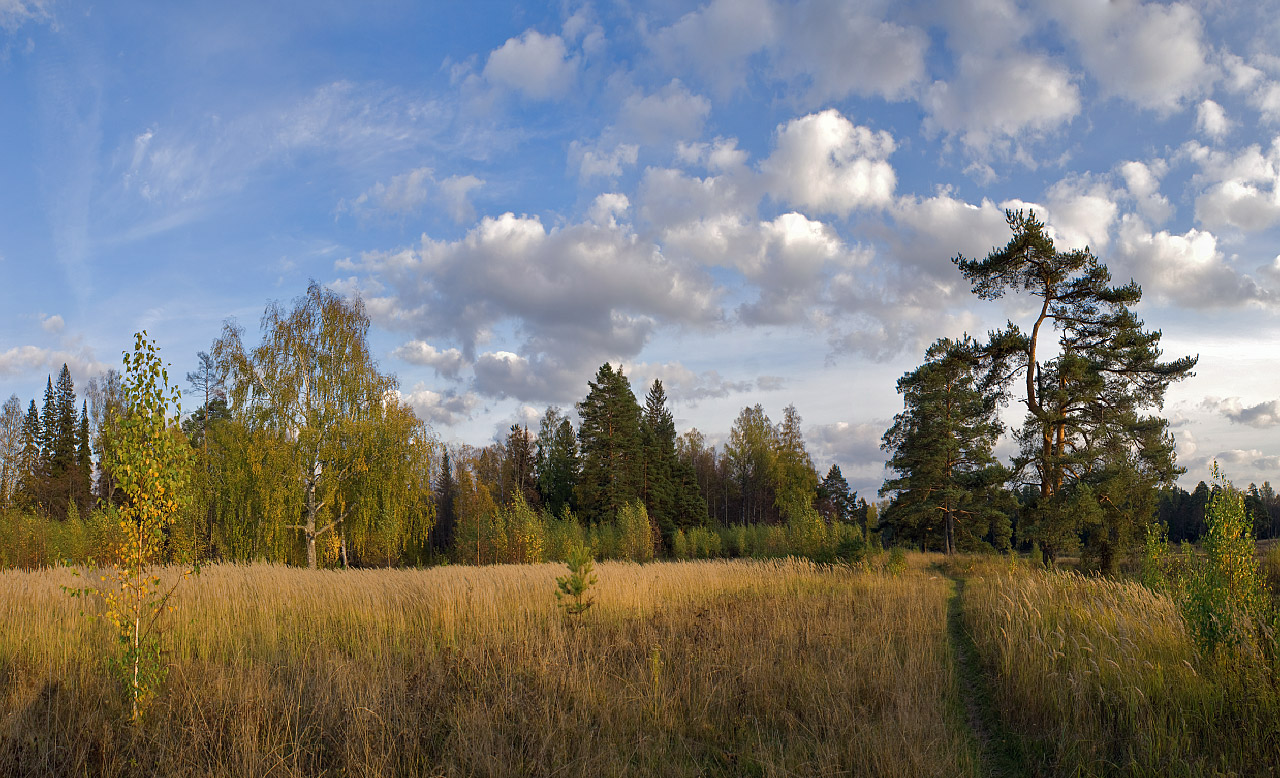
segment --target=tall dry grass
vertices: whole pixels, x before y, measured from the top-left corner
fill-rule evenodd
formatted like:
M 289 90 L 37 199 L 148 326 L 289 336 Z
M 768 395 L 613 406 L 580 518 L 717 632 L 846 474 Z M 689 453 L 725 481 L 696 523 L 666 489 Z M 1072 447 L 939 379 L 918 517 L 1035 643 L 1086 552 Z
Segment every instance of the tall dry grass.
M 947 581 L 913 568 L 899 576 L 789 561 L 600 564 L 597 603 L 582 620 L 568 622 L 554 606 L 555 565 L 377 571 L 318 572 L 267 566 L 215 567 L 181 590 L 169 631 L 172 649 L 169 677 L 138 728 L 130 727 L 108 665 L 108 631 L 84 618 L 59 586 L 83 584 L 64 570 L 0 573 L 0 775 L 797 775 L 963 776 L 975 774 L 973 750 L 957 702 L 946 628 Z
M 1199 657 L 1175 602 L 1136 583 L 1033 570 L 996 562 L 977 566 L 965 589 L 964 613 L 1006 724 L 1022 738 L 1033 769 L 1040 775 L 1102 776 L 1145 775 L 1178 776 L 1262 776 L 1280 774 L 1280 695 L 1266 669 L 1222 655 Z

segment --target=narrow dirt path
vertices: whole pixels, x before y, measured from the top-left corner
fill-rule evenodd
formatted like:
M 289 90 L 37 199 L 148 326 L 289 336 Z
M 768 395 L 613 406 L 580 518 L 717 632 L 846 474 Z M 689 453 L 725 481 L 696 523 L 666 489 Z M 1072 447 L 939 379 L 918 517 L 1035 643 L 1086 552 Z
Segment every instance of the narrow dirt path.
M 1032 774 L 1022 749 L 1020 740 L 1006 729 L 1002 722 L 991 690 L 981 666 L 976 647 L 964 623 L 963 612 L 965 579 L 951 576 L 952 588 L 948 601 L 948 630 L 956 667 L 960 694 L 966 717 L 977 747 L 982 774 L 996 778 L 1016 778 Z

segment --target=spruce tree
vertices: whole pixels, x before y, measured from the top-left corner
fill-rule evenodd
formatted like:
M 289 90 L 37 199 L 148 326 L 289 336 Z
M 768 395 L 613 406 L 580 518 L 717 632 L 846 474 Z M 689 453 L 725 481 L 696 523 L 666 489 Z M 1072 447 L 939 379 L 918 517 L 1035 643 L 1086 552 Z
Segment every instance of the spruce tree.
M 529 505 L 536 508 L 539 504 L 535 468 L 536 457 L 533 439 L 530 435 L 528 429 L 512 423 L 506 440 L 504 464 L 504 480 L 506 484 L 503 491 L 511 501 L 520 496 Z
M 21 450 L 19 465 L 17 491 L 19 505 L 30 510 L 40 510 L 44 480 L 43 473 L 43 458 L 41 448 L 41 442 L 43 438 L 43 427 L 34 398 L 23 421 Z
M 838 464 L 833 464 L 818 487 L 817 510 L 830 522 L 848 523 L 852 522 L 856 496 L 850 492 L 850 488 Z
M 92 499 L 92 456 L 91 452 L 87 400 L 82 405 L 76 437 L 76 481 L 73 498 L 82 511 L 90 506 Z
M 440 471 L 435 484 L 435 494 L 436 520 L 430 534 L 432 550 L 440 554 L 448 554 L 453 548 L 457 525 L 456 503 L 458 491 L 448 449 L 444 448 Z
M 655 379 L 647 395 L 641 428 L 644 453 L 644 471 L 641 497 L 650 518 L 657 523 L 664 543 L 669 544 L 676 527 L 676 487 L 674 479 L 677 462 L 675 440 L 676 436 L 673 416 L 666 406 L 666 395 L 661 381 Z
M 579 504 L 584 517 L 589 521 L 612 520 L 622 507 L 639 499 L 641 491 L 642 459 L 640 428 L 641 411 L 627 379 L 620 368 L 615 371 L 610 363 L 605 363 L 599 370 L 595 380 L 590 382 L 588 395 L 578 406 L 581 425 L 578 432 L 581 460 L 581 474 L 579 484 Z

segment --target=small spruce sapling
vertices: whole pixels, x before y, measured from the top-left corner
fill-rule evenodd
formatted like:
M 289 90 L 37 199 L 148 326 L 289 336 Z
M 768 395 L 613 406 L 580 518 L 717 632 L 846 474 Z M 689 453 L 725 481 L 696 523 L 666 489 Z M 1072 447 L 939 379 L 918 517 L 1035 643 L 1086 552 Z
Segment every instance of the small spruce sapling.
M 587 611 L 595 601 L 588 591 L 597 582 L 592 555 L 584 545 L 578 544 L 569 550 L 565 560 L 570 574 L 556 578 L 557 586 L 556 596 L 559 606 L 563 608 L 566 615 L 579 616 Z

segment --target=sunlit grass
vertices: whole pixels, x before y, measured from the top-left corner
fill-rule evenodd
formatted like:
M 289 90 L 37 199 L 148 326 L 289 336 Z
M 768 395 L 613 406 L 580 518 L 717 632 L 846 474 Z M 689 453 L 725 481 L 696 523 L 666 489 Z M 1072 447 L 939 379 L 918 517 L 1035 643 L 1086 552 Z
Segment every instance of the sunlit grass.
M 1011 729 L 1025 740 L 1034 768 L 1044 775 L 1274 775 L 1280 768 L 1280 697 L 1267 670 L 1227 654 L 1199 657 L 1174 600 L 1138 584 L 987 562 L 978 566 L 966 586 L 965 617 L 983 661 L 999 707 Z
M 961 776 L 974 774 L 973 748 L 958 709 L 945 619 L 948 581 L 914 566 L 899 576 L 786 562 L 601 563 L 595 606 L 581 619 L 566 621 L 553 596 L 561 565 L 328 572 L 265 566 L 211 568 L 181 590 L 169 629 L 172 664 L 168 679 L 137 730 L 130 728 L 107 664 L 108 632 L 84 618 L 60 586 L 84 584 L 65 570 L 0 573 L 0 695 L 5 711 L 0 774 L 349 775 L 804 775 Z

